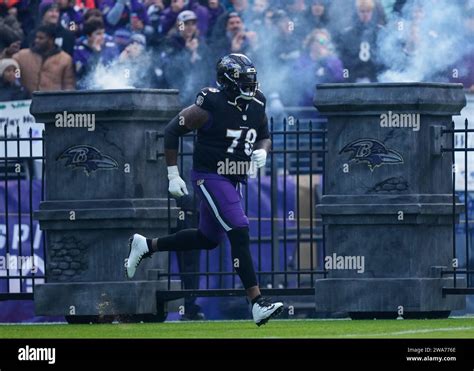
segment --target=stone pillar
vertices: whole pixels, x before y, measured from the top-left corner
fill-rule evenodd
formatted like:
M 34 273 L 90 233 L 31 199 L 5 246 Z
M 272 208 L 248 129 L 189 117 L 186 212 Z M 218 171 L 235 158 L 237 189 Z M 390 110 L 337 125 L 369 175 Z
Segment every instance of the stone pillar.
M 167 270 L 168 254 L 156 254 L 150 259 L 144 259 L 133 280 L 128 282 L 124 273 L 124 260 L 128 255 L 128 239 L 135 232 L 149 236 L 168 234 L 168 227 L 176 221 L 177 211 L 172 202 L 171 213 L 168 209 L 166 165 L 163 157 L 156 156 L 163 151 L 163 139 L 158 137 L 167 122 L 180 111 L 178 92 L 174 90 L 151 90 L 130 89 L 122 90 L 55 92 L 37 92 L 33 97 L 31 112 L 37 122 L 45 123 L 45 153 L 46 159 L 45 198 L 36 214 L 42 230 L 46 231 L 46 283 L 35 285 L 36 315 L 64 315 L 73 322 L 74 318 L 136 314 L 165 316 L 163 303 L 157 303 L 156 294 L 157 290 L 168 290 L 167 279 L 158 280 L 157 269 Z M 173 282 L 172 289 L 180 286 Z
M 328 278 L 315 281 L 317 311 L 334 312 L 348 312 L 353 318 L 376 317 L 397 317 L 399 310 L 406 317 L 428 317 L 447 316 L 451 310 L 464 308 L 465 298 L 461 296 L 442 296 L 442 287 L 452 287 L 452 279 L 440 277 L 441 267 L 450 268 L 452 257 L 452 186 L 451 153 L 442 153 L 441 148 L 451 147 L 451 135 L 441 135 L 441 130 L 450 127 L 452 115 L 458 115 L 466 103 L 461 84 L 407 83 L 386 83 L 382 84 L 318 84 L 314 101 L 317 110 L 328 117 L 326 172 L 326 191 L 317 209 L 327 227 L 326 240 L 326 263 L 329 270 Z M 456 211 L 457 216 L 462 209 L 459 205 Z

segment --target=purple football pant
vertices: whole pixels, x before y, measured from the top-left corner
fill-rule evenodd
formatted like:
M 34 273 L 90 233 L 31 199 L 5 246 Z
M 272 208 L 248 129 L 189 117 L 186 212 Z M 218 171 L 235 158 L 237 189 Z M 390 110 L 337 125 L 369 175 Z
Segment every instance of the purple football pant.
M 236 228 L 245 228 L 249 226 L 249 221 L 243 210 L 241 203 L 242 196 L 240 192 L 240 184 L 234 184 L 227 178 L 218 174 L 197 172 L 192 170 L 191 177 L 194 189 L 200 200 L 200 215 L 199 230 L 209 239 L 219 244 L 229 231 Z

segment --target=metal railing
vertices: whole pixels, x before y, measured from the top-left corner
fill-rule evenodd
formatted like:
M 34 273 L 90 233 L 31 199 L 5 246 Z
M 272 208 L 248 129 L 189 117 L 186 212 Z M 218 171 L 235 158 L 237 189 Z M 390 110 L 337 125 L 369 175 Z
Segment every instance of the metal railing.
M 474 150 L 469 144 L 469 133 L 473 133 L 474 129 L 469 129 L 469 123 L 467 117 L 464 122 L 464 127 L 457 129 L 453 120 L 451 128 L 442 130 L 442 135 L 450 135 L 451 145 L 449 148 L 441 148 L 442 152 L 451 153 L 452 165 L 452 237 L 453 241 L 452 250 L 452 266 L 442 272 L 442 276 L 453 276 L 453 287 L 443 288 L 443 294 L 474 294 L 474 272 L 471 260 L 473 255 L 471 250 L 472 246 L 470 234 L 474 231 L 470 223 L 474 222 L 470 214 L 474 209 L 474 205 L 470 204 L 471 197 L 468 185 L 469 175 L 469 167 L 468 154 Z M 459 165 L 456 160 L 456 153 L 463 153 L 463 190 L 461 191 L 456 189 L 456 182 L 459 172 Z M 463 209 L 458 221 L 457 205 L 459 205 L 459 200 L 463 203 Z M 465 247 L 459 246 L 458 242 L 462 239 Z M 460 239 L 458 235 L 462 235 Z
M 44 199 L 44 156 L 34 156 L 33 146 L 38 142 L 44 154 L 44 131 L 42 137 L 33 137 L 32 129 L 29 130 L 27 137 L 20 137 L 20 128 L 16 127 L 16 133 L 8 133 L 6 124 L 2 129 L 4 137 L 0 137 L 0 185 L 3 195 L 0 205 L 0 255 L 3 263 L 0 267 L 0 300 L 24 300 L 33 298 L 33 290 L 35 283 L 44 282 L 45 256 L 44 252 L 45 236 L 40 230 L 37 222 L 33 220 L 33 213 L 39 206 L 39 202 Z M 40 166 L 35 166 L 35 162 L 40 162 Z

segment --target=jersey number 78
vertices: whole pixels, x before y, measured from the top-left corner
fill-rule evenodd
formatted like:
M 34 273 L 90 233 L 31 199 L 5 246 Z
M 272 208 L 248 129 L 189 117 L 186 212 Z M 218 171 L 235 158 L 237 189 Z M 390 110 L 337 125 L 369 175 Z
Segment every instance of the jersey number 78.
M 249 156 L 252 154 L 253 146 L 257 138 L 257 134 L 256 130 L 252 128 L 248 130 L 245 139 L 245 147 L 244 151 L 247 156 Z M 227 129 L 227 138 L 233 138 L 232 144 L 227 148 L 227 153 L 234 153 L 234 150 L 238 145 L 242 135 L 242 130 L 237 130 Z

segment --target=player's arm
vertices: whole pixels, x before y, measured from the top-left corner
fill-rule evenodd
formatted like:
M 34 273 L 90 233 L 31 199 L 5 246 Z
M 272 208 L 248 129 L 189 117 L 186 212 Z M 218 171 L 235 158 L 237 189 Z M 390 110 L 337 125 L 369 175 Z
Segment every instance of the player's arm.
M 254 149 L 252 153 L 251 160 L 255 162 L 258 168 L 265 166 L 267 155 L 271 148 L 272 143 L 270 137 L 268 126 L 268 119 L 266 115 L 264 115 L 264 118 L 257 135 L 257 139 L 254 145 Z
M 167 166 L 176 166 L 177 162 L 179 142 L 179 137 L 180 137 L 196 129 L 198 129 L 205 125 L 209 119 L 209 113 L 205 110 L 194 104 L 184 109 L 175 117 L 171 121 L 165 128 L 164 141 L 165 155 Z
M 180 137 L 196 129 L 203 127 L 209 121 L 209 113 L 205 110 L 194 104 L 182 110 L 176 117 L 175 116 L 165 128 L 164 138 L 165 156 L 167 165 L 169 184 L 169 192 L 175 197 L 180 197 L 188 193 L 185 183 L 180 176 L 177 164 L 179 141 Z

